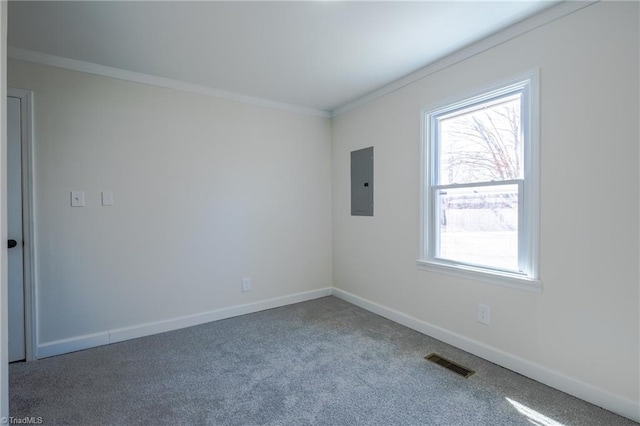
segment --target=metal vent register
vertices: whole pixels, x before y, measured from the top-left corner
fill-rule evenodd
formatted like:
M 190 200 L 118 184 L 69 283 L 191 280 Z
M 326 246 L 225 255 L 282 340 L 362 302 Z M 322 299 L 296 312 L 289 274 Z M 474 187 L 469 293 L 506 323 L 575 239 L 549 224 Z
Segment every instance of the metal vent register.
M 429 361 L 433 362 L 458 374 L 466 378 L 470 377 L 476 372 L 452 361 L 446 359 L 434 353 L 431 354 L 426 356 L 425 359 Z

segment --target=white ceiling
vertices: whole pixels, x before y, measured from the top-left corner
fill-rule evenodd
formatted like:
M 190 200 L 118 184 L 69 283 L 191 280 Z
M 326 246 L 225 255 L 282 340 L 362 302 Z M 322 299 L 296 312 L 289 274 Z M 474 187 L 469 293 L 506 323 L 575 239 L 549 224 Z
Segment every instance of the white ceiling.
M 334 110 L 455 51 L 555 4 L 548 0 L 519 1 L 336 2 L 330 1 L 306 2 L 185 2 L 101 2 L 85 1 L 63 2 L 9 2 L 8 46 L 166 78 L 292 105 L 326 111 Z

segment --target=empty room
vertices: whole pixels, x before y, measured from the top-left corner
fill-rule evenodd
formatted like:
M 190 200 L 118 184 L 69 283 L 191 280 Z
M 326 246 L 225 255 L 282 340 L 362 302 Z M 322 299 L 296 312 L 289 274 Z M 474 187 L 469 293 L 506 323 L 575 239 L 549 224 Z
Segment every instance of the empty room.
M 640 7 L 637 1 L 197 1 L 0 1 L 0 229 L 5 240 L 0 261 L 0 424 L 130 425 L 631 425 L 640 422 Z

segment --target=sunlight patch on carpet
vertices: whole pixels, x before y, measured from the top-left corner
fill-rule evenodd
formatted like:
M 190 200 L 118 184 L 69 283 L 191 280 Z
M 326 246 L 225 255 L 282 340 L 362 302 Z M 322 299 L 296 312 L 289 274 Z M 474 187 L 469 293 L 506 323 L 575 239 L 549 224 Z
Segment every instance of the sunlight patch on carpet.
M 542 426 L 564 426 L 563 424 L 556 421 L 532 409 L 509 398 L 505 398 L 517 411 L 526 417 L 529 422 L 535 425 Z

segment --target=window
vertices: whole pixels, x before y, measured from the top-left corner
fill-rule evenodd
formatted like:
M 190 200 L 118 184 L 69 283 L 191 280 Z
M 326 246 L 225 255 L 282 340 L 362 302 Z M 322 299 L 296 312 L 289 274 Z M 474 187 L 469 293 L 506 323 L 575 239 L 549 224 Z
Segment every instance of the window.
M 419 265 L 427 269 L 464 276 L 503 285 L 536 290 L 540 289 L 537 272 L 538 226 L 538 151 L 536 138 L 537 118 L 536 75 L 531 75 L 475 96 L 423 113 L 422 235 Z

